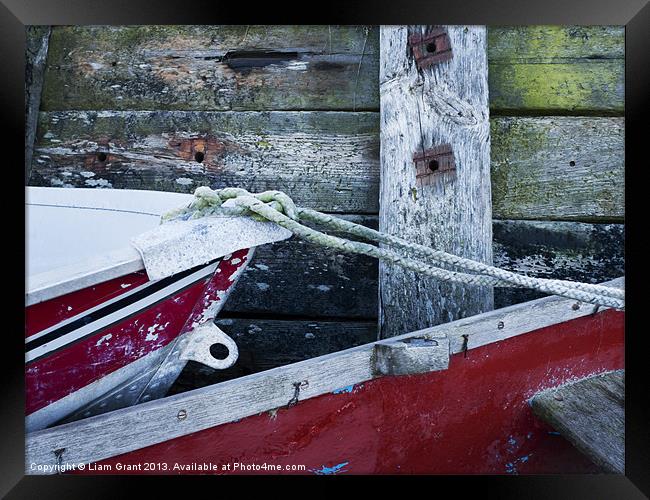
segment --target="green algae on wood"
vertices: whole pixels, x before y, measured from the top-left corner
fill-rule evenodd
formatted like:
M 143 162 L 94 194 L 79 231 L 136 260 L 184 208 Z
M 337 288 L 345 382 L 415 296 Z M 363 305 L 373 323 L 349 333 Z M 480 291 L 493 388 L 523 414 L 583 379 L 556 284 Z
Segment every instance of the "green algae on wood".
M 624 214 L 624 119 L 616 117 L 496 117 L 491 120 L 492 148 L 491 162 L 493 211 L 495 218 L 512 219 L 569 220 L 584 221 L 622 221 Z
M 514 61 L 536 63 L 570 62 L 576 59 L 594 60 L 605 59 L 623 59 L 625 54 L 624 26 L 578 26 L 538 25 L 536 26 L 512 26 L 506 27 L 492 26 L 488 27 L 488 57 L 491 63 L 496 62 L 510 62 Z
M 527 113 L 566 114 L 621 114 L 624 109 L 624 27 L 602 26 L 528 26 L 489 28 L 489 77 L 491 110 L 502 114 L 513 112 L 517 114 Z

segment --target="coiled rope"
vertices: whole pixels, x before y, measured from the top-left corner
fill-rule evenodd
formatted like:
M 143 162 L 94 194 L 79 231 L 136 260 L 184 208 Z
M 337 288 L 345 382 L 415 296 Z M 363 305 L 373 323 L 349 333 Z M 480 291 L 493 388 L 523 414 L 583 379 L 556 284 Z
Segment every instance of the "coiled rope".
M 240 188 L 228 188 L 213 190 L 205 186 L 197 188 L 194 200 L 187 206 L 171 211 L 163 216 L 163 221 L 221 215 L 236 216 L 250 216 L 258 220 L 271 221 L 289 230 L 298 237 L 315 244 L 347 253 L 367 255 L 441 280 L 470 285 L 529 288 L 550 294 L 575 299 L 582 302 L 624 310 L 624 291 L 617 288 L 570 281 L 531 277 L 498 268 L 490 265 L 410 242 L 398 237 L 382 233 L 364 226 L 310 209 L 297 207 L 289 196 L 279 191 L 267 191 L 260 193 L 252 193 Z M 385 245 L 381 247 L 366 243 L 330 235 L 303 225 L 298 221 L 309 221 L 352 236 Z M 454 267 L 463 271 L 451 271 L 421 260 L 415 256 L 437 263 Z M 403 251 L 402 253 L 386 247 L 392 247 Z

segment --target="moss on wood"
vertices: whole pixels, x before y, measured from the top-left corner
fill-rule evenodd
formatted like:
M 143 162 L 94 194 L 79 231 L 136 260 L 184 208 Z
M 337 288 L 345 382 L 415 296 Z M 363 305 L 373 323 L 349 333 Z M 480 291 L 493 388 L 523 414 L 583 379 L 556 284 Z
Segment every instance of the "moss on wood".
M 624 28 L 619 26 L 528 26 L 524 27 L 496 27 L 488 29 L 489 78 L 491 109 L 502 114 L 517 112 L 560 114 L 570 113 L 611 114 L 622 114 L 624 107 Z

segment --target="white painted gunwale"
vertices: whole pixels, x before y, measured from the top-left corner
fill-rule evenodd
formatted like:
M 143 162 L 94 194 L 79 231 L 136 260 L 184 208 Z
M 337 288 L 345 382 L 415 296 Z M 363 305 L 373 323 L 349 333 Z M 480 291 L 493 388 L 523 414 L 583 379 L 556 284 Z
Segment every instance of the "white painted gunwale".
M 294 383 L 302 382 L 298 400 L 308 399 L 376 378 L 373 372 L 372 360 L 375 345 L 396 342 L 426 334 L 447 335 L 451 355 L 554 325 L 593 314 L 597 308 L 589 304 L 578 303 L 574 300 L 553 296 L 507 307 L 467 318 L 326 355 L 138 405 L 28 434 L 26 438 L 26 472 L 30 474 L 30 464 L 55 465 L 59 462 L 53 450 L 65 449 L 61 458 L 63 464 L 95 462 L 284 406 L 293 398 L 295 391 Z M 619 278 L 605 284 L 624 288 L 624 278 Z M 180 421 L 177 417 L 179 410 L 184 410 L 187 416 Z
M 69 266 L 62 267 L 27 278 L 27 283 L 25 297 L 25 307 L 33 305 L 107 281 L 146 269 L 140 255 L 135 248 L 124 247 L 123 249 Z

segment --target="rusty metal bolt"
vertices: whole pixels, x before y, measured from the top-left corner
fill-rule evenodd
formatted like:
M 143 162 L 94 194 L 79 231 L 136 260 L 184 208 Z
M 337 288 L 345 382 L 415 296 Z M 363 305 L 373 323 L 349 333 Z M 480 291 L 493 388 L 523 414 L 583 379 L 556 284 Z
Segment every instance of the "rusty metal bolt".
M 572 307 L 573 310 L 576 311 L 580 309 L 580 304 L 581 303 L 577 302 L 573 304 Z

